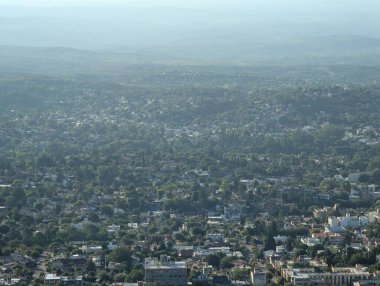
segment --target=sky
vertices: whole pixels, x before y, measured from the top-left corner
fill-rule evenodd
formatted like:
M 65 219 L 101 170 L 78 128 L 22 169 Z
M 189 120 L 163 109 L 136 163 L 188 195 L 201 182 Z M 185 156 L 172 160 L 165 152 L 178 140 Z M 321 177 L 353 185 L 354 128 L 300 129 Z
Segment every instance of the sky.
M 110 6 L 114 5 L 121 6 L 151 7 L 181 7 L 190 8 L 206 6 L 219 5 L 221 3 L 228 4 L 228 2 L 233 3 L 232 1 L 218 0 L 175 0 L 119 0 L 0 0 L 0 4 L 6 5 L 19 6 L 46 6 L 50 7 L 65 6 Z
M 250 48 L 262 51 L 271 46 L 281 50 L 286 46 L 294 50 L 294 46 L 311 43 L 322 37 L 368 37 L 380 40 L 380 0 L 204 0 L 0 0 L 0 45 L 13 46 L 66 47 L 89 49 L 95 49 L 127 47 L 140 50 L 152 50 L 160 48 L 178 51 L 185 50 L 190 53 L 204 49 L 211 53 L 216 49 L 227 51 L 232 53 L 247 52 Z M 333 48 L 343 43 L 327 43 Z M 360 38 L 353 38 L 349 41 L 355 41 Z M 366 46 L 362 41 L 361 46 Z
M 305 16 L 310 16 L 317 15 L 322 18 L 327 14 L 344 14 L 348 17 L 357 16 L 363 17 L 362 20 L 366 21 L 366 16 L 380 17 L 380 1 L 376 0 L 314 0 L 217 0 L 0 0 L 0 6 L 7 7 L 5 6 L 18 7 L 80 7 L 113 7 L 117 6 L 132 7 L 157 8 L 161 7 L 195 9 L 210 11 L 216 11 L 230 9 L 232 11 L 254 11 L 257 13 L 267 13 L 272 10 L 274 17 L 278 14 L 295 11 L 294 18 Z
M 226 7 L 232 7 L 241 6 L 242 9 L 247 8 L 252 8 L 258 5 L 274 8 L 280 6 L 296 5 L 302 7 L 307 7 L 311 10 L 325 6 L 326 9 L 339 7 L 339 9 L 348 10 L 353 9 L 361 11 L 368 11 L 374 8 L 380 8 L 380 1 L 376 0 L 364 0 L 360 1 L 354 0 L 336 0 L 332 1 L 324 0 L 251 0 L 0 0 L 0 5 L 23 6 L 41 6 L 50 7 L 73 6 L 131 6 L 154 7 L 172 7 L 195 8 L 208 8 L 225 6 Z

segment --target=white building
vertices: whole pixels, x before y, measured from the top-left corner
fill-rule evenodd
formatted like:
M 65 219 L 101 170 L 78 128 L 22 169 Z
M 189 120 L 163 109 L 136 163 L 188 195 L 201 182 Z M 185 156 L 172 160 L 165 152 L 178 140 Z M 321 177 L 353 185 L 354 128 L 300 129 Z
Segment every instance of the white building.
M 310 247 L 311 246 L 318 245 L 316 244 L 321 244 L 321 242 L 319 238 L 307 237 L 305 238 L 301 238 L 301 242 L 305 244 Z
M 340 224 L 339 220 L 334 216 L 330 217 L 328 217 L 328 222 L 326 227 L 325 228 L 325 232 L 328 233 L 342 233 L 346 231 Z
M 353 228 L 355 229 L 360 227 L 360 222 L 359 217 L 355 216 L 351 216 L 348 212 L 345 217 L 340 217 L 338 218 L 340 226 L 341 226 L 345 228 Z
M 376 211 L 373 211 L 366 214 L 367 219 L 368 217 L 369 223 L 372 223 L 380 219 L 380 213 L 379 209 L 376 209 Z
M 162 256 L 160 260 L 153 258 L 149 258 L 145 260 L 145 282 L 152 283 L 161 286 L 187 286 L 187 269 L 185 261 L 174 262 L 170 260 L 170 257 Z
M 292 269 L 282 269 L 282 275 L 286 280 L 294 285 L 300 286 L 305 284 L 324 285 L 339 286 L 348 285 L 346 286 L 352 285 L 353 282 L 367 280 L 371 279 L 373 276 L 369 273 L 367 268 L 358 265 L 355 267 L 333 267 L 330 272 L 315 272 L 314 268 Z

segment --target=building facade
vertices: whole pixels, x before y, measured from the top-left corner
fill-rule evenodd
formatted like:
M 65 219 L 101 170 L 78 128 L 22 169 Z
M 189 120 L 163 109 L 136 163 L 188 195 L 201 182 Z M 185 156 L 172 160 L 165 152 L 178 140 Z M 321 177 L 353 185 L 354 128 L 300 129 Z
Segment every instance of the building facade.
M 161 260 L 149 258 L 145 260 L 145 282 L 152 283 L 161 286 L 183 286 L 187 285 L 187 269 L 185 261 L 176 262 L 170 261 L 170 258 L 166 256 L 163 256 L 159 259 Z

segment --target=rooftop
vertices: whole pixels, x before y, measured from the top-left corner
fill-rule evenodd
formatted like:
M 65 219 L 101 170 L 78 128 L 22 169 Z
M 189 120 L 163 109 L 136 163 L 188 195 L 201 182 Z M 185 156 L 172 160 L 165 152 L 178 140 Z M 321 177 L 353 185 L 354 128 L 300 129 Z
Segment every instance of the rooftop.
M 160 260 L 153 258 L 149 258 L 145 260 L 145 269 L 176 269 L 174 268 L 181 269 L 185 269 L 186 267 L 186 262 L 184 261 L 170 261 L 169 259 L 165 260 Z

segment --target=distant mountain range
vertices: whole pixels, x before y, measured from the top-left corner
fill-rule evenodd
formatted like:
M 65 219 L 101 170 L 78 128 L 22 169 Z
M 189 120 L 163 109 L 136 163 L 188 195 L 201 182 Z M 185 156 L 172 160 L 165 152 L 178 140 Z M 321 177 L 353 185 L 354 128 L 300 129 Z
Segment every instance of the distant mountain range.
M 163 45 L 154 47 L 142 46 L 119 46 L 95 51 L 60 47 L 36 47 L 0 46 L 0 70 L 10 70 L 14 69 L 27 71 L 42 68 L 44 63 L 50 68 L 54 66 L 57 70 L 68 68 L 78 72 L 97 69 L 110 70 L 127 65 L 141 63 L 153 63 L 212 64 L 257 64 L 261 65 L 272 64 L 316 64 L 323 63 L 374 65 L 380 65 L 380 39 L 360 36 L 350 36 L 311 37 L 284 42 L 278 41 L 257 41 L 249 38 L 232 41 L 228 41 L 221 37 L 216 37 L 212 39 L 207 39 L 200 36 L 193 38 L 190 43 L 180 42 L 175 45 Z
M 352 11 L 347 15 L 334 6 L 336 11 L 330 14 L 323 10 L 314 13 L 302 11 L 303 7 L 281 5 L 275 9 L 264 9 L 255 12 L 254 8 L 235 7 L 234 10 L 221 8 L 212 10 L 164 8 L 77 8 L 73 9 L 0 7 L 0 70 L 42 69 L 45 61 L 50 68 L 70 68 L 76 71 L 103 69 L 115 69 L 126 64 L 143 63 L 167 63 L 202 64 L 206 63 L 249 64 L 301 64 L 324 63 L 376 65 L 380 63 L 380 35 L 378 31 L 380 24 L 380 18 L 371 14 L 358 16 Z
M 352 9 L 345 11 L 346 5 L 336 7 L 332 4 L 326 5 L 322 10 L 315 7 L 302 7 L 302 5 L 285 5 L 286 1 L 283 5 L 263 4 L 258 9 L 255 5 L 230 7 L 214 7 L 214 9 L 156 8 L 111 7 L 43 8 L 28 8 L 6 7 L 0 6 L 0 41 L 1 45 L 26 46 L 59 46 L 89 49 L 109 48 L 115 46 L 138 47 L 145 47 L 149 48 L 166 46 L 189 45 L 195 46 L 210 43 L 218 44 L 271 43 L 281 43 L 309 38 L 342 35 L 355 35 L 373 38 L 380 38 L 379 30 L 380 20 L 376 13 L 372 14 L 355 13 Z

